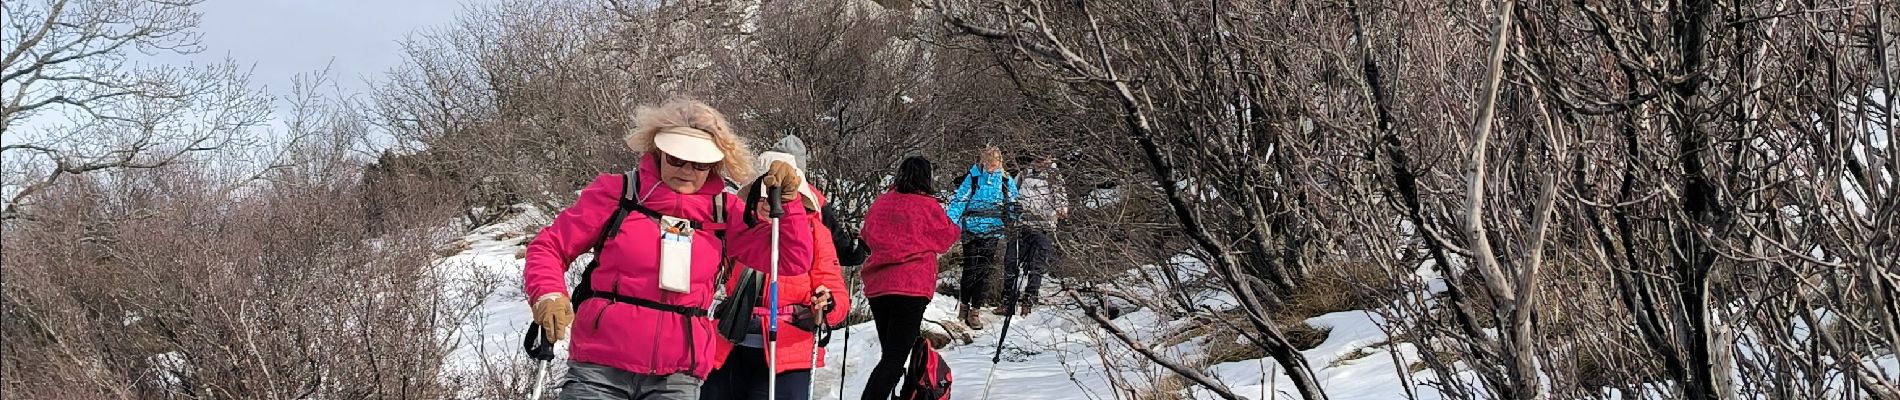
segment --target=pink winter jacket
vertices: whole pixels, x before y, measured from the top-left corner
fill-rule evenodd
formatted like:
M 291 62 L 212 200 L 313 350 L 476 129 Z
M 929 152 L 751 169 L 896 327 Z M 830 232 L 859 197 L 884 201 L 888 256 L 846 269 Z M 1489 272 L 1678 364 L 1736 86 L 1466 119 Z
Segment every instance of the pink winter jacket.
M 949 219 L 935 198 L 927 195 L 901 193 L 893 190 L 877 197 L 866 212 L 861 234 L 871 253 L 861 272 L 866 296 L 898 295 L 931 298 L 935 292 L 938 255 L 948 250 L 959 237 L 959 229 Z
M 742 265 L 762 266 L 770 264 L 770 224 L 762 215 L 757 226 L 745 226 L 739 197 L 725 192 L 716 173 L 708 177 L 708 184 L 696 193 L 678 194 L 664 185 L 659 177 L 655 157 L 643 156 L 638 167 L 642 204 L 661 214 L 703 222 L 707 226 L 693 236 L 690 291 L 683 294 L 662 290 L 658 285 L 659 233 L 657 223 L 637 212 L 628 212 L 617 235 L 600 249 L 598 266 L 590 283 L 598 296 L 584 302 L 577 308 L 571 330 L 570 357 L 572 361 L 604 365 L 638 374 L 663 375 L 685 372 L 703 379 L 713 367 L 715 324 L 708 318 L 691 318 L 689 328 L 681 315 L 635 305 L 609 301 L 604 295 L 616 291 L 621 295 L 667 304 L 703 309 L 710 307 L 721 256 L 721 242 L 712 232 L 719 227 L 711 225 L 713 196 L 728 196 L 725 256 L 733 257 Z M 581 191 L 576 203 L 561 212 L 548 227 L 541 230 L 525 251 L 524 291 L 531 302 L 548 293 L 567 293 L 564 272 L 577 257 L 588 251 L 615 210 L 624 188 L 622 174 L 601 175 Z M 811 228 L 805 223 L 785 223 L 781 224 L 779 272 L 786 275 L 805 274 L 812 262 Z M 785 221 L 806 221 L 805 210 L 796 203 L 785 203 Z

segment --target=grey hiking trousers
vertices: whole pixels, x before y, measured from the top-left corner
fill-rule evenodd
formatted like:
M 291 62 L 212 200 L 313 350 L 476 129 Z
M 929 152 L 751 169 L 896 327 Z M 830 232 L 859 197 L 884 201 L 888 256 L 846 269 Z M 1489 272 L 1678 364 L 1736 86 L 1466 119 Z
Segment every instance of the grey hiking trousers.
M 559 400 L 698 400 L 701 380 L 686 373 L 678 373 L 662 376 L 636 374 L 611 367 L 586 363 L 570 362 L 566 379 L 559 396 Z

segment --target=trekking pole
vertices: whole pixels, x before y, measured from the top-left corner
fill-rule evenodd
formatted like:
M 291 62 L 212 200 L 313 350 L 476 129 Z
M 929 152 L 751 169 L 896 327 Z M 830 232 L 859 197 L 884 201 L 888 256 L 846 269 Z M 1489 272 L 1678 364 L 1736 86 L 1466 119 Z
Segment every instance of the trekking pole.
M 1000 362 L 1000 355 L 1006 341 L 1008 332 L 1013 318 L 1019 311 L 1021 293 L 1020 282 L 1024 273 L 1022 265 L 1014 265 L 1016 274 L 1009 274 L 1007 290 L 1009 296 L 1006 300 L 1006 308 L 1008 312 L 1005 317 L 1002 329 L 999 335 L 998 343 L 992 357 L 992 365 L 988 373 L 981 398 L 987 400 L 994 380 L 994 375 Z M 1010 225 L 1014 203 L 1012 200 L 1010 205 L 1006 206 L 1003 220 L 1007 243 L 1006 254 L 1015 253 L 1015 258 L 1006 260 L 1006 264 L 1021 264 L 1025 258 L 1016 239 L 1017 232 L 1011 232 Z M 1012 265 L 1005 265 L 1008 270 Z
M 838 400 L 845 400 L 845 388 L 848 369 L 848 351 L 850 342 L 849 335 L 851 331 L 849 326 L 845 326 L 843 342 L 841 348 L 840 365 L 840 380 L 838 390 L 839 393 Z M 847 319 L 849 314 L 847 309 Z
M 523 342 L 524 349 L 528 354 L 538 365 L 531 396 L 529 400 L 540 400 L 545 386 L 545 381 L 548 367 L 554 357 L 553 344 L 542 334 L 542 330 L 538 323 L 530 323 Z
M 767 399 L 776 399 L 776 363 L 776 347 L 778 318 L 778 307 L 780 244 L 780 220 L 784 213 L 781 199 L 783 188 L 774 186 L 768 189 L 769 216 L 771 223 L 770 244 L 769 291 L 767 333 L 767 356 L 768 392 Z
M 1013 317 L 1017 314 L 1016 308 L 1019 304 L 1018 295 L 1008 299 L 1008 306 L 1010 311 L 1005 317 L 1002 329 L 999 336 L 998 343 L 992 357 L 992 365 L 988 373 L 981 399 L 987 400 L 993 383 L 995 374 L 997 367 L 1000 362 L 1000 355 L 1006 340 Z M 1011 280 L 1010 284 L 1014 287 L 1020 281 L 1020 277 Z
M 808 379 L 808 387 L 807 396 L 808 400 L 814 400 L 816 395 L 816 372 L 820 363 L 819 354 L 819 350 L 821 338 L 828 334 L 828 326 L 823 309 L 814 307 L 814 317 L 816 324 L 814 328 L 812 341 L 810 361 L 811 359 L 811 375 Z

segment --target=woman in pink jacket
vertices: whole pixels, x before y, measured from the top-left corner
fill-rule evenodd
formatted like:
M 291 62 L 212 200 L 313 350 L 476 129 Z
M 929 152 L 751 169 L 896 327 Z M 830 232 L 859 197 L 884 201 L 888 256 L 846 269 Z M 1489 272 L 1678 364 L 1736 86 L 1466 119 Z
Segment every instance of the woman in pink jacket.
M 959 229 L 950 221 L 934 194 L 931 164 L 923 157 L 910 157 L 903 161 L 896 176 L 894 188 L 875 199 L 865 215 L 862 236 L 872 253 L 861 271 L 864 288 L 879 335 L 881 358 L 871 374 L 861 398 L 865 400 L 887 400 L 904 373 L 904 366 L 910 347 L 917 339 L 924 310 L 934 295 L 937 273 L 937 257 L 948 250 L 959 237 Z
M 724 176 L 745 182 L 754 158 L 715 109 L 693 100 L 673 100 L 656 108 L 643 106 L 636 114 L 636 128 L 626 139 L 629 148 L 642 154 L 632 177 L 616 174 L 600 175 L 527 246 L 523 282 L 536 321 L 551 341 L 563 340 L 573 322 L 569 370 L 560 399 L 697 399 L 699 385 L 713 366 L 715 324 L 706 317 L 722 258 L 731 257 L 742 265 L 769 266 L 771 226 L 759 208 L 749 218 L 740 198 L 725 191 Z M 804 274 L 812 261 L 809 224 L 791 223 L 780 226 L 778 271 L 786 275 Z M 802 184 L 789 164 L 775 163 L 749 188 L 795 188 Z M 570 301 L 563 278 L 568 265 L 583 253 L 596 253 Z M 804 208 L 798 205 L 797 190 L 785 190 L 781 198 L 764 201 L 783 201 L 786 221 L 805 221 Z
M 767 333 L 763 332 L 771 313 L 763 303 L 752 309 L 751 320 L 743 324 L 745 334 L 741 342 L 715 341 L 714 370 L 707 378 L 699 400 L 771 400 L 768 375 L 776 375 L 776 397 L 785 400 L 809 400 L 813 370 L 824 365 L 824 349 L 820 346 L 814 354 L 818 321 L 814 313 L 822 314 L 826 327 L 843 323 L 851 307 L 848 295 L 833 296 L 847 291 L 830 232 L 821 222 L 821 210 L 825 209 L 825 194 L 809 184 L 800 188 L 801 202 L 809 218 L 803 221 L 785 220 L 780 223 L 802 223 L 811 227 L 813 247 L 813 263 L 808 274 L 781 276 L 778 288 L 776 357 L 768 363 L 766 349 Z M 725 280 L 725 292 L 736 296 L 746 270 L 732 269 Z M 779 159 L 797 164 L 793 155 L 780 152 L 764 152 L 759 158 L 763 160 Z M 769 286 L 757 285 L 758 300 L 761 304 L 770 298 Z

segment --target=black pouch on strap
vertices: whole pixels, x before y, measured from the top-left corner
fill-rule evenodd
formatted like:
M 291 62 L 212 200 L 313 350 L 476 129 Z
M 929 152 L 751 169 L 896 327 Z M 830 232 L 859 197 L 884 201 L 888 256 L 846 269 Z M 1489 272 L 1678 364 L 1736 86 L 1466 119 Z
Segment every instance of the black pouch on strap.
M 759 305 L 763 279 L 762 274 L 755 270 L 741 267 L 740 278 L 733 292 L 729 293 L 727 298 L 718 305 L 714 311 L 718 333 L 729 342 L 735 344 L 743 342 L 747 334 L 747 325 L 751 324 L 753 310 Z

